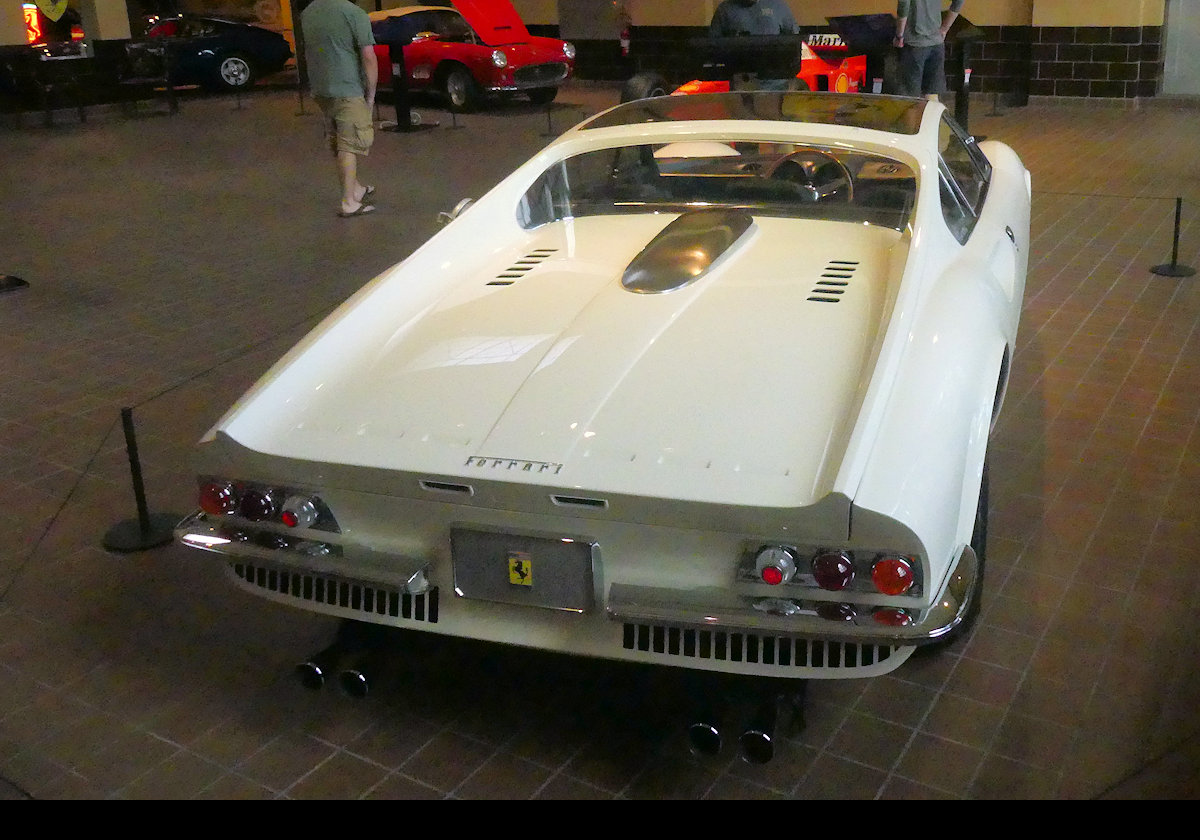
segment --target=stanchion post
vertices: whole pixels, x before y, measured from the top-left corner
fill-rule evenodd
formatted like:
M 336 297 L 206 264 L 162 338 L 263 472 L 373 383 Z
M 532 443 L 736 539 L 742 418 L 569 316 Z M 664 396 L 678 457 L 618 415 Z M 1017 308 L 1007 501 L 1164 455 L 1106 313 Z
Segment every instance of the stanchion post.
M 1195 275 L 1195 268 L 1179 264 L 1178 259 L 1182 206 L 1182 197 L 1176 197 L 1175 209 L 1171 263 L 1155 265 L 1151 269 L 1152 273 L 1162 276 L 1175 277 L 1187 277 Z
M 136 520 L 126 520 L 113 526 L 104 537 L 103 544 L 107 550 L 125 553 L 153 548 L 169 543 L 173 536 L 174 525 L 182 517 L 165 514 L 150 514 L 147 507 L 132 417 L 132 408 L 123 408 L 121 414 L 138 516 Z

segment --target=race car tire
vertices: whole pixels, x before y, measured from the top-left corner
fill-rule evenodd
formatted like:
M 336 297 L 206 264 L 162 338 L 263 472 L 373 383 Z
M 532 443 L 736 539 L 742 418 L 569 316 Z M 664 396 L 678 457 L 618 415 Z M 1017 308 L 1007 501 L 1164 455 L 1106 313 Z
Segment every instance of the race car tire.
M 556 97 L 559 89 L 555 87 L 549 87 L 547 88 L 538 88 L 528 91 L 528 96 L 531 102 L 535 105 L 545 105 L 553 102 Z
M 620 102 L 623 103 L 645 98 L 668 95 L 673 89 L 661 74 L 650 72 L 637 73 L 624 83 L 621 92 Z

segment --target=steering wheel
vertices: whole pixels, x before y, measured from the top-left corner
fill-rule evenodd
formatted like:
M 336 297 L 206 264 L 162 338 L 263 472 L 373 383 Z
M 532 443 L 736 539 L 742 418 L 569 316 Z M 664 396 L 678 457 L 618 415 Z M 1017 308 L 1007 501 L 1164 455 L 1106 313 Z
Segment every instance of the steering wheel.
M 848 202 L 853 201 L 853 185 L 851 175 L 845 165 L 830 153 L 813 149 L 804 149 L 792 153 L 778 161 L 767 174 L 769 178 L 791 182 L 801 186 L 807 199 L 816 202 L 835 201 Z

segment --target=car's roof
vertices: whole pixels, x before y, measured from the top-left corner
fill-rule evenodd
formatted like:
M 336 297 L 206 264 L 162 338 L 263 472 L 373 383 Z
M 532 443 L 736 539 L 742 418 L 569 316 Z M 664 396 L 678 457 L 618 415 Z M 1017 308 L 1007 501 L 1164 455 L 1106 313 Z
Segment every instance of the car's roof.
M 369 12 L 368 16 L 372 22 L 384 20 L 391 17 L 397 17 L 417 12 L 434 10 L 443 12 L 448 11 L 453 12 L 457 10 L 444 6 L 420 5 L 410 5 Z
M 374 24 L 392 17 L 399 17 L 421 11 L 451 12 L 462 16 L 486 45 L 497 45 L 527 42 L 531 36 L 520 15 L 508 0 L 452 0 L 453 8 L 446 4 L 403 6 L 369 13 L 369 17 Z
M 825 124 L 911 135 L 919 133 L 927 100 L 901 97 L 810 92 L 760 92 L 744 92 L 665 96 L 625 103 L 600 114 L 580 126 L 581 130 L 656 123 L 723 120 L 770 121 Z

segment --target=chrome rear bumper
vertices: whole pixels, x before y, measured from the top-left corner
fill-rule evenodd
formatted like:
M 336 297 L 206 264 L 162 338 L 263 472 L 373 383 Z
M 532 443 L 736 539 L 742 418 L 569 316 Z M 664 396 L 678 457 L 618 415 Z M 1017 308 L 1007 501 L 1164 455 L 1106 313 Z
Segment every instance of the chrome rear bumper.
M 910 623 L 900 626 L 879 623 L 886 608 L 854 607 L 829 602 L 803 601 L 797 599 L 750 597 L 715 587 L 687 590 L 613 584 L 609 593 L 607 611 L 611 619 L 624 622 L 761 631 L 822 640 L 884 645 L 912 646 L 933 643 L 944 638 L 964 621 L 977 597 L 979 562 L 974 550 L 967 545 L 961 553 L 942 592 L 930 608 L 909 611 Z

